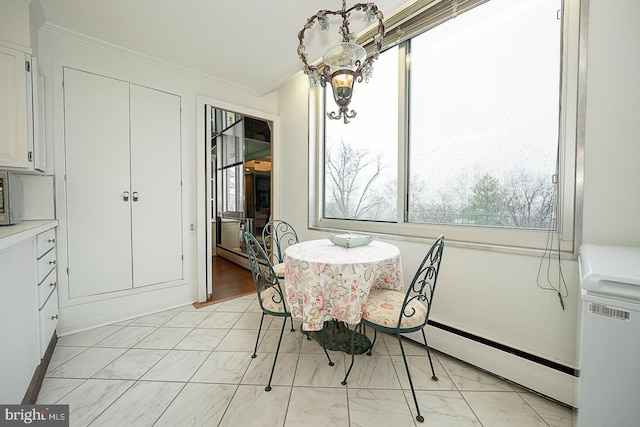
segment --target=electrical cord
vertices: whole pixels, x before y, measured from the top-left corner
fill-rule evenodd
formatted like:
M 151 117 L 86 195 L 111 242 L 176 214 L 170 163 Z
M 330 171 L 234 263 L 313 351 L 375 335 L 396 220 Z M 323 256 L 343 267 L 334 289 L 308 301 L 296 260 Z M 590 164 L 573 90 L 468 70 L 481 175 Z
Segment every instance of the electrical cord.
M 551 202 L 552 209 L 545 249 L 540 260 L 537 276 L 537 286 L 544 290 L 553 291 L 557 294 L 563 311 L 565 310 L 564 299 L 569 296 L 568 290 L 562 270 L 560 251 L 560 242 L 559 237 L 557 243 L 558 247 L 556 251 L 553 250 L 554 237 L 558 232 L 557 221 L 558 205 L 557 201 L 558 187 L 558 175 L 556 173 L 553 178 L 554 189 Z M 555 253 L 557 256 L 558 276 L 557 283 L 554 283 L 551 277 L 551 265 L 554 260 L 552 257 Z M 546 276 L 546 283 L 541 283 L 541 277 L 545 260 L 547 261 Z

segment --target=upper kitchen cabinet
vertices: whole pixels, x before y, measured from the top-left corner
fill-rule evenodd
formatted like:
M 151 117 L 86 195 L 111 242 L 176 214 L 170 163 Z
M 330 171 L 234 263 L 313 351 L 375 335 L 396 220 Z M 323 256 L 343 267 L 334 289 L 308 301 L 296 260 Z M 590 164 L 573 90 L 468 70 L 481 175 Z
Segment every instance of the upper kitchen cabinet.
M 27 87 L 31 87 L 30 75 L 29 71 L 31 67 L 28 56 L 24 52 L 8 48 L 0 45 L 0 167 L 8 167 L 27 168 L 29 164 L 28 158 L 29 152 L 28 109 L 31 105 L 27 98 Z
M 65 150 L 68 286 L 70 298 L 104 294 L 183 279 L 182 238 L 181 129 L 181 101 L 179 96 L 108 77 L 64 67 Z
M 3 0 L 0 4 L 0 167 L 16 169 L 22 171 L 33 171 L 46 172 L 46 151 L 44 139 L 44 125 L 43 80 L 35 60 L 31 55 L 31 46 L 29 20 L 29 3 L 23 0 Z

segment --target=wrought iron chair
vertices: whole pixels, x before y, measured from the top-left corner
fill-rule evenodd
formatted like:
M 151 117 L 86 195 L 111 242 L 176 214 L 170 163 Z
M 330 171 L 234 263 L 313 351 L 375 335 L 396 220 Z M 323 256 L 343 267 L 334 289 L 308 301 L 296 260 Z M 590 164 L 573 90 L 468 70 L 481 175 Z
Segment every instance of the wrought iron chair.
M 280 279 L 284 278 L 284 252 L 288 246 L 299 243 L 298 237 L 294 228 L 289 224 L 282 220 L 271 220 L 264 226 L 262 234 L 262 239 L 265 251 L 270 257 L 274 271 Z
M 255 359 L 261 331 L 265 315 L 269 315 L 283 318 L 283 322 L 270 376 L 268 384 L 264 390 L 271 391 L 271 383 L 287 319 L 291 317 L 292 327 L 291 331 L 294 331 L 293 324 L 293 320 L 291 314 L 287 308 L 283 290 L 270 262 L 268 257 L 263 248 L 254 235 L 247 231 L 244 235 L 250 267 L 256 290 L 259 304 L 262 311 L 262 315 L 255 346 L 254 351 L 251 357 Z
M 245 232 L 244 237 L 246 245 L 250 267 L 256 289 L 259 305 L 262 311 L 262 315 L 252 359 L 257 357 L 257 350 L 265 314 L 284 318 L 268 384 L 265 388 L 266 392 L 271 390 L 271 383 L 287 319 L 290 318 L 292 327 L 291 332 L 295 331 L 292 316 L 286 305 L 286 301 L 283 289 L 270 261 L 264 249 L 252 233 Z M 328 359 L 330 367 L 334 365 L 325 347 L 324 351 Z M 324 332 L 322 338 L 324 341 Z M 310 339 L 307 333 L 307 339 Z
M 263 227 L 262 238 L 264 252 L 269 256 L 268 258 L 278 279 L 283 281 L 285 268 L 284 259 L 284 253 L 286 248 L 294 244 L 299 243 L 299 239 L 295 230 L 292 226 L 285 221 L 281 220 L 271 220 Z M 308 333 L 306 335 L 308 340 L 312 340 Z M 294 329 L 292 322 L 292 332 Z
M 402 341 L 401 334 L 413 332 L 421 330 L 432 373 L 432 380 L 437 380 L 425 334 L 423 329 L 427 323 L 432 304 L 441 262 L 444 246 L 444 236 L 440 235 L 428 251 L 416 272 L 410 285 L 406 292 L 381 289 L 372 289 L 363 310 L 363 316 L 359 327 L 366 326 L 374 328 L 374 339 L 371 346 L 375 345 L 378 331 L 394 334 L 398 340 L 417 412 L 416 419 L 422 423 L 425 418 L 421 415 Z M 358 327 L 354 327 L 352 337 L 351 364 L 341 384 L 346 384 L 354 362 L 353 338 Z M 366 354 L 371 355 L 371 350 Z

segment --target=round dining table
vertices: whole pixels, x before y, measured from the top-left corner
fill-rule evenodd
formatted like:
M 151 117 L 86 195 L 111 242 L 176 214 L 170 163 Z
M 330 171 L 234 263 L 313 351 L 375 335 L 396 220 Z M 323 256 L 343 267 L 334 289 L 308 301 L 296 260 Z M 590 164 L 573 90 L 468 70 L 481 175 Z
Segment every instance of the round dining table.
M 288 306 L 293 316 L 302 319 L 302 329 L 306 331 L 317 331 L 322 329 L 325 321 L 336 320 L 352 325 L 358 324 L 362 316 L 362 311 L 371 289 L 380 288 L 402 291 L 404 287 L 400 251 L 396 246 L 375 240 L 366 245 L 349 248 L 334 244 L 328 238 L 298 243 L 287 248 L 285 252 L 284 289 Z

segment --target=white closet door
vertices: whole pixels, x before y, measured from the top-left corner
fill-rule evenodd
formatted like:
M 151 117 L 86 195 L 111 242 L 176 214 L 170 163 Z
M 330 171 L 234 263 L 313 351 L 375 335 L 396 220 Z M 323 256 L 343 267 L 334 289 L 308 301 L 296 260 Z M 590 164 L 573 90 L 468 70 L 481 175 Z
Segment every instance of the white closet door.
M 174 95 L 131 84 L 130 110 L 131 116 L 131 166 L 133 271 L 134 287 L 177 280 L 183 278 L 182 259 L 182 224 L 181 165 L 180 98 Z
M 129 83 L 93 74 L 65 68 L 64 75 L 66 178 L 67 238 L 69 277 L 69 293 L 71 298 L 132 288 L 131 240 L 131 202 L 124 200 L 123 194 L 130 191 L 129 138 Z

